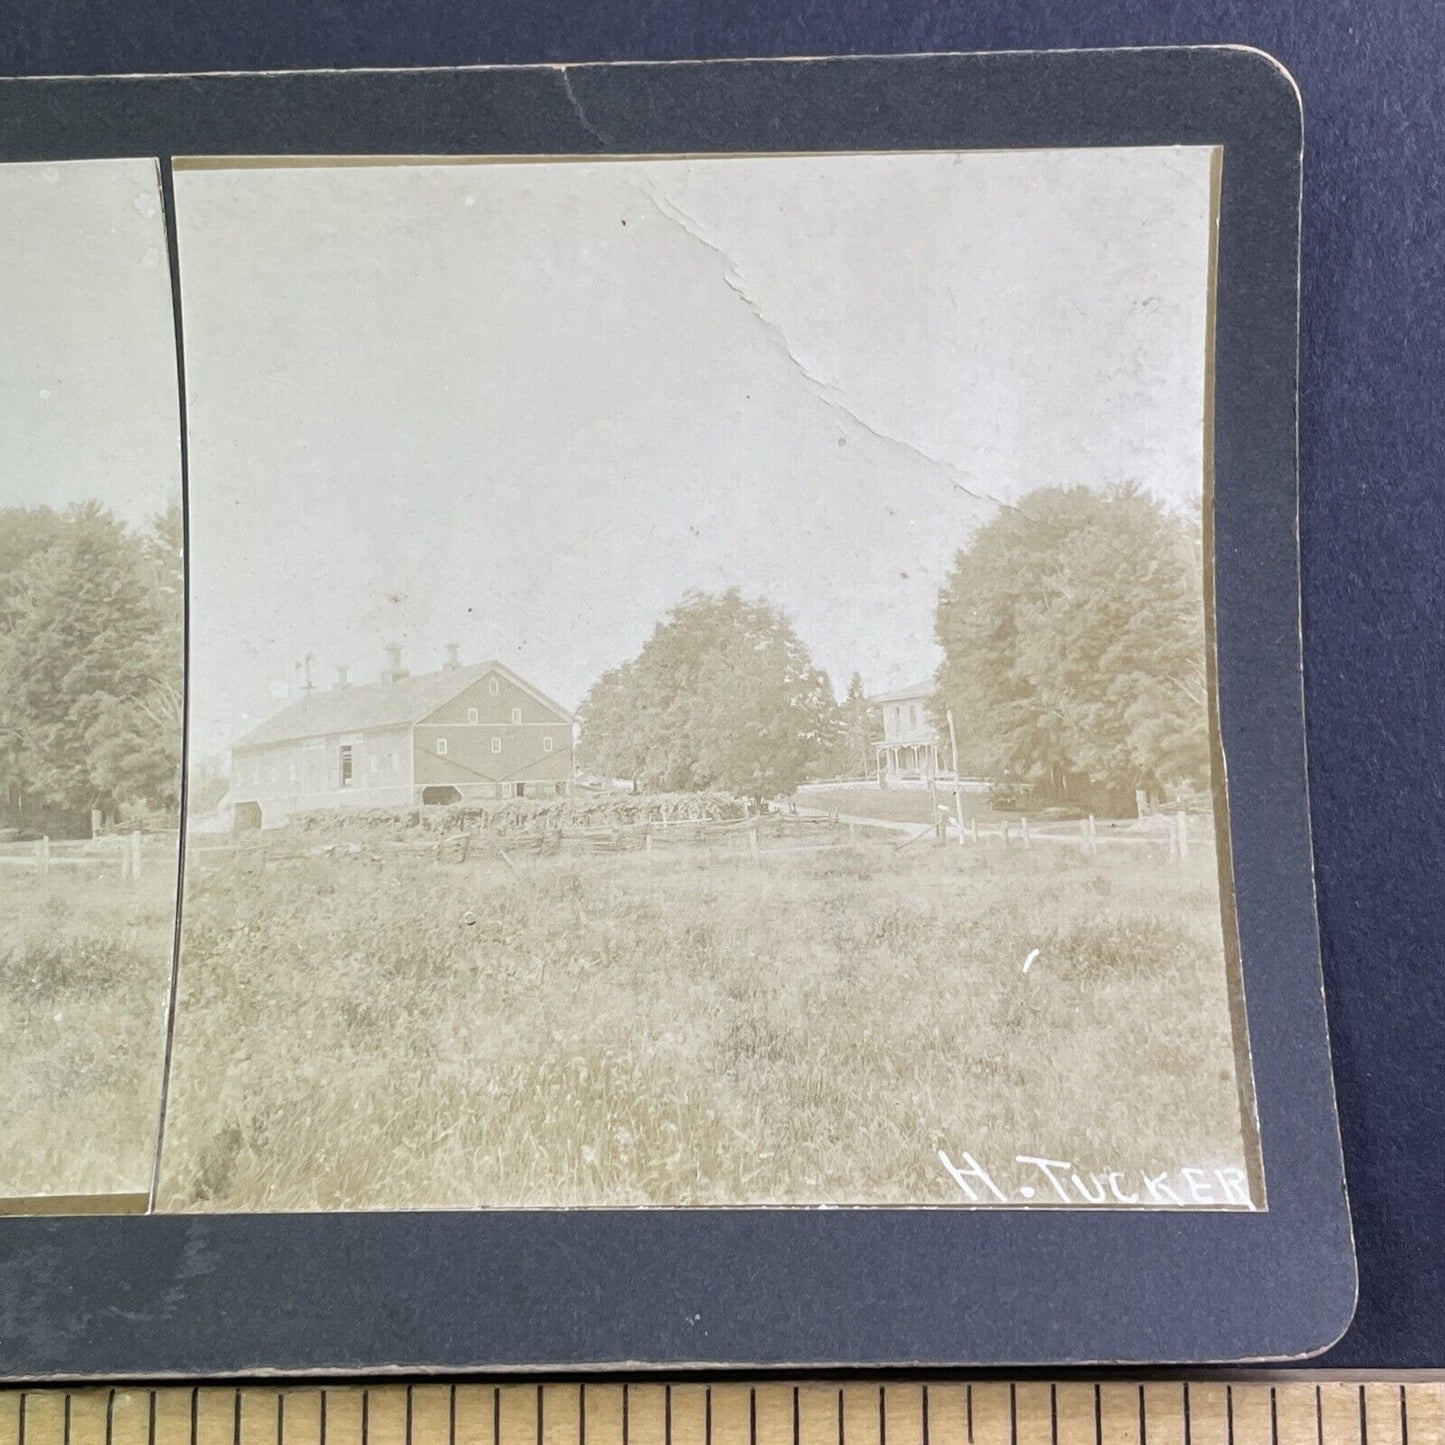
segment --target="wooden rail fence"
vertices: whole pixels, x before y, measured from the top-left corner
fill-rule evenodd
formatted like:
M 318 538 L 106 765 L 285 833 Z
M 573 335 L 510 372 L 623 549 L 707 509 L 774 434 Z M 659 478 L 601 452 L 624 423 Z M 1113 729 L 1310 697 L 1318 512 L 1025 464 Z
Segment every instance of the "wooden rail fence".
M 145 835 L 137 831 L 86 840 L 54 840 L 47 836 L 24 842 L 0 844 L 0 868 L 18 868 L 43 876 L 62 869 L 107 870 L 117 873 L 122 881 L 137 883 L 151 867 L 174 867 L 176 841 L 168 835 Z M 159 860 L 151 845 L 159 837 L 165 857 Z

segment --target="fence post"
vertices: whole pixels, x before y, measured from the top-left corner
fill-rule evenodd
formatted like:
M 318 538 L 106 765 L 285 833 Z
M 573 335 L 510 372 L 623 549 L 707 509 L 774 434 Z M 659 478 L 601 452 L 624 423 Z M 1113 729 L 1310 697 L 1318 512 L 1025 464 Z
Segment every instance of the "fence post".
M 1097 832 L 1096 819 L 1094 814 L 1090 813 L 1088 817 L 1089 849 L 1091 856 L 1097 856 Z
M 142 837 L 140 829 L 136 829 L 130 836 L 131 860 L 131 875 L 133 883 L 141 878 L 142 866 L 141 845 Z
M 1023 847 L 1028 850 L 1031 846 L 1028 818 L 1024 816 L 1020 818 L 1021 826 Z
M 49 875 L 50 867 L 50 840 L 47 834 L 40 841 L 38 855 L 38 871 L 45 875 Z
M 1187 817 L 1184 809 L 1179 809 L 1176 815 L 1176 819 L 1178 839 L 1178 855 L 1181 862 L 1185 861 L 1188 856 L 1188 842 Z
M 848 823 L 849 845 L 856 845 L 857 837 L 857 831 L 856 824 L 851 821 Z
M 653 864 L 653 837 L 650 825 L 645 829 L 644 840 L 644 844 L 647 867 L 650 869 Z
M 1003 819 L 1001 827 L 1001 836 L 1004 848 L 1008 849 L 1010 838 L 1010 823 L 1008 819 Z
M 978 835 L 978 820 L 976 814 L 969 819 L 969 831 L 972 844 L 977 845 L 979 840 Z
M 748 831 L 750 850 L 754 864 L 760 864 L 760 854 L 758 832 L 755 823 Z

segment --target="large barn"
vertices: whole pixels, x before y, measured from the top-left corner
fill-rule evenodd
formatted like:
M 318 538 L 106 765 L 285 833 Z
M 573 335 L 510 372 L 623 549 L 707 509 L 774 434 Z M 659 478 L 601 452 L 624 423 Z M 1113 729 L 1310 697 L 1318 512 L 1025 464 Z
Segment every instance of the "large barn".
M 573 715 L 495 660 L 465 667 L 452 660 L 441 671 L 415 675 L 404 672 L 396 655 L 385 681 L 351 686 L 342 679 L 331 690 L 310 692 L 233 744 L 229 800 L 237 827 L 276 827 L 295 814 L 347 807 L 392 807 L 518 797 L 554 796 L 569 791 L 573 774 Z

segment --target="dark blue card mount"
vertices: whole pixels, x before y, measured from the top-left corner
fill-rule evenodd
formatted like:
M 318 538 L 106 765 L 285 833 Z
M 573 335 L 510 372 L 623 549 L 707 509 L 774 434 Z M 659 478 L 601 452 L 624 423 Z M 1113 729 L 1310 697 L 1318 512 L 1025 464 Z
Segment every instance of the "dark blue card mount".
M 1325 1028 L 1306 787 L 1299 608 L 1296 415 L 1301 114 L 1294 83 L 1269 57 L 1247 49 L 1204 48 L 511 68 L 0 81 L 0 161 L 159 156 L 168 193 L 171 156 L 560 156 L 1214 145 L 1222 151 L 1215 288 L 1212 523 L 1218 719 L 1228 773 L 1228 846 L 1268 1207 L 1252 1211 L 853 1209 L 578 1210 L 0 1219 L 0 1375 L 16 1380 L 412 1371 L 1150 1364 L 1299 1359 L 1337 1340 L 1354 1311 L 1355 1275 Z

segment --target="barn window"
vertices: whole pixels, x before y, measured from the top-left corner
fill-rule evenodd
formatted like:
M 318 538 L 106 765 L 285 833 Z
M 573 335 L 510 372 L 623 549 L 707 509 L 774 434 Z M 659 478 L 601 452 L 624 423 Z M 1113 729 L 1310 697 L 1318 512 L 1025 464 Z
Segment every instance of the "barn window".
M 438 756 L 443 756 L 447 755 L 448 749 L 448 740 L 444 737 L 438 737 L 436 741 L 436 752 Z
M 499 695 L 500 688 L 498 679 L 494 677 L 489 680 L 489 695 L 494 696 Z
M 345 787 L 351 786 L 353 775 L 353 750 L 351 745 L 341 745 L 339 750 L 340 766 L 340 786 Z
M 511 710 L 511 720 L 513 724 L 520 724 L 522 720 L 522 711 L 520 707 L 513 707 Z
M 554 738 L 550 735 L 545 735 L 543 741 L 543 749 L 544 753 L 550 753 L 554 751 Z
M 494 754 L 500 754 L 502 751 L 502 740 L 500 736 L 493 736 L 491 740 L 491 752 Z
M 478 709 L 474 707 L 470 707 L 467 711 L 467 720 L 469 724 L 477 724 L 479 720 L 479 716 Z

